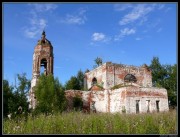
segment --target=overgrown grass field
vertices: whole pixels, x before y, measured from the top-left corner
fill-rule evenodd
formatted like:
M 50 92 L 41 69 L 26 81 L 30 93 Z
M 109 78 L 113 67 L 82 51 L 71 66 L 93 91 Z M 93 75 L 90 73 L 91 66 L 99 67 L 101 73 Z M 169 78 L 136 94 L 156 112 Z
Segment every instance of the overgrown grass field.
M 3 134 L 177 134 L 177 114 L 175 110 L 172 111 L 159 113 L 139 114 L 123 114 L 115 113 L 117 114 L 103 113 L 96 113 L 86 114 L 79 112 L 73 112 L 57 114 L 46 116 L 42 114 L 35 117 L 29 116 L 25 122 L 24 118 L 20 118 L 15 120 L 3 119 Z

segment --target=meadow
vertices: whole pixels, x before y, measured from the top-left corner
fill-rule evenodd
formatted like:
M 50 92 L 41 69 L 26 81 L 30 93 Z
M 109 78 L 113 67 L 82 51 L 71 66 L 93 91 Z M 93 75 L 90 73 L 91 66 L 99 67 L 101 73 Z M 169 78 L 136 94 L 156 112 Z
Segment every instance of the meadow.
M 42 114 L 35 116 L 29 116 L 25 121 L 25 117 L 21 117 L 14 119 L 8 120 L 10 119 L 3 119 L 3 134 L 177 134 L 177 113 L 174 109 L 173 111 L 156 113 L 136 114 L 121 114 L 117 113 L 113 114 L 107 113 L 96 113 L 86 114 L 79 112 L 68 112 L 58 113 L 51 115 L 46 116 Z

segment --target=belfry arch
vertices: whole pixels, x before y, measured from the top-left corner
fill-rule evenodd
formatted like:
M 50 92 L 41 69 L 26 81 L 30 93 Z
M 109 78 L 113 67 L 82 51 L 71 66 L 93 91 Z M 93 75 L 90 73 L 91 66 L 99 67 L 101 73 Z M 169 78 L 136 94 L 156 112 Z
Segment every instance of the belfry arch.
M 40 74 L 43 73 L 46 75 L 47 75 L 47 60 L 48 59 L 44 58 L 42 59 L 41 60 L 40 65 L 41 69 L 40 68 Z M 42 68 L 43 69 L 42 73 L 41 70 Z

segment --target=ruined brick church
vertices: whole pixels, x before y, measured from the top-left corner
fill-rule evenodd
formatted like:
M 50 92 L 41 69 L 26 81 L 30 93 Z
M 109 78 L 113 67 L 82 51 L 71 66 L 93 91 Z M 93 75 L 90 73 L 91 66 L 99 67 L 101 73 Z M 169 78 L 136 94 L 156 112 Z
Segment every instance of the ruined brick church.
M 151 71 L 146 64 L 139 67 L 113 63 L 111 62 L 107 62 L 91 71 L 85 73 L 84 82 L 84 88 L 87 91 L 74 90 L 70 90 L 64 91 L 67 99 L 68 103 L 67 109 L 73 109 L 73 98 L 78 97 L 82 99 L 83 103 L 83 108 L 91 110 L 92 103 L 97 112 L 108 112 L 112 113 L 116 112 L 123 113 L 139 113 L 167 111 L 169 110 L 168 101 L 167 90 L 163 88 L 152 87 L 152 78 Z M 31 82 L 30 99 L 30 107 L 35 108 L 36 103 L 36 99 L 34 95 L 33 87 L 36 85 L 38 78 L 40 74 L 40 67 L 44 65 L 44 72 L 46 75 L 53 74 L 53 48 L 50 42 L 45 37 L 45 32 L 43 31 L 41 40 L 39 40 L 37 45 L 35 48 L 33 56 L 33 77 Z

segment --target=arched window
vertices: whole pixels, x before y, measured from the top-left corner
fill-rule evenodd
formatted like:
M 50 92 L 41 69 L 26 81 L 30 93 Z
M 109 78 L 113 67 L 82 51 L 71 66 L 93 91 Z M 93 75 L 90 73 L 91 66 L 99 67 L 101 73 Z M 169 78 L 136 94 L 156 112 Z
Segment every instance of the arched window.
M 92 80 L 92 86 L 97 84 L 97 79 L 94 77 Z
M 127 74 L 124 78 L 124 82 L 136 82 L 137 80 L 135 76 L 131 74 Z

